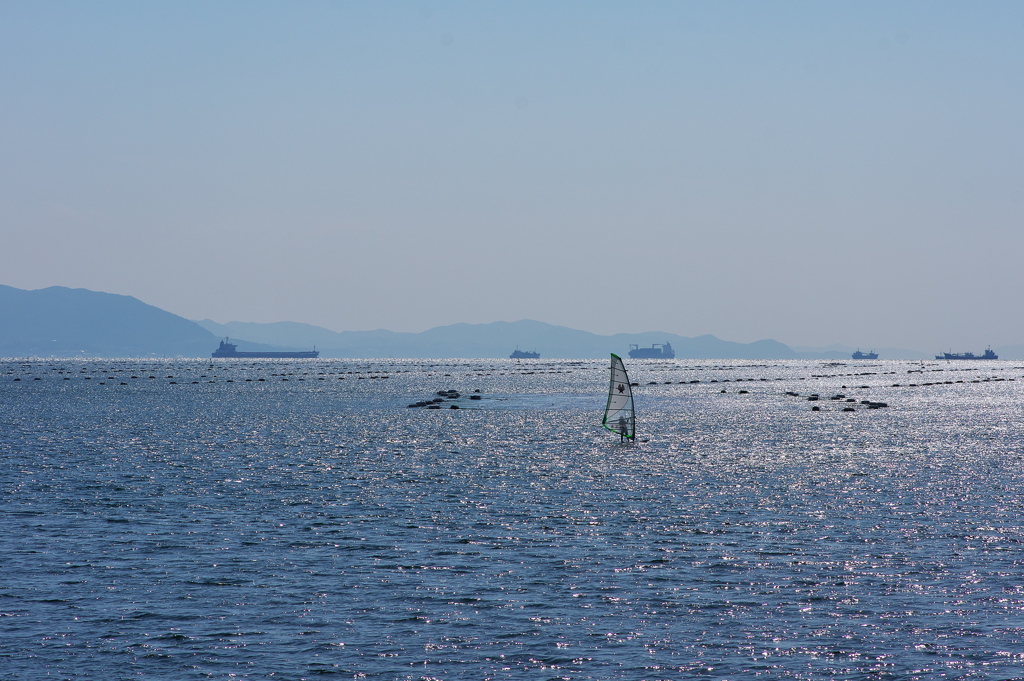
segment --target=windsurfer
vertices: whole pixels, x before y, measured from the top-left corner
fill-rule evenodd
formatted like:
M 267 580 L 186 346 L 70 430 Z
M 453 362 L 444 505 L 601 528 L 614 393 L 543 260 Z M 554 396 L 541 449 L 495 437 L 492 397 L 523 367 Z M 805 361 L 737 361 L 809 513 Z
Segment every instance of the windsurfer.
M 606 430 L 620 435 L 620 442 L 635 439 L 635 415 L 632 392 L 630 388 L 629 379 L 621 359 L 612 352 L 610 368 L 610 380 L 608 390 L 608 398 L 602 425 Z

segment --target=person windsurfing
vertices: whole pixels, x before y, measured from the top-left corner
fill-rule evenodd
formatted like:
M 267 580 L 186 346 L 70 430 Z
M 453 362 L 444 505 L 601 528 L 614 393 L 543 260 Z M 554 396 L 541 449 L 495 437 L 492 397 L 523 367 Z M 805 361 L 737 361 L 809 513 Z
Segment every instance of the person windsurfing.
M 635 415 L 633 397 L 628 376 L 621 358 L 613 353 L 611 357 L 610 378 L 607 403 L 602 424 L 605 429 L 620 435 L 620 442 L 635 439 Z

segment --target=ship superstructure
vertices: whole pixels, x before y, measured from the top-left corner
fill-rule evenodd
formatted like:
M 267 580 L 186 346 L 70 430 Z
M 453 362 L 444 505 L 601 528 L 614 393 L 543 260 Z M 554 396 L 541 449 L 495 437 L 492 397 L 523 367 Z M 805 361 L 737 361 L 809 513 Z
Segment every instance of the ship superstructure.
M 653 344 L 651 348 L 641 348 L 637 345 L 631 343 L 630 348 L 628 353 L 630 358 L 637 359 L 671 359 L 676 356 L 669 342 L 662 344 Z

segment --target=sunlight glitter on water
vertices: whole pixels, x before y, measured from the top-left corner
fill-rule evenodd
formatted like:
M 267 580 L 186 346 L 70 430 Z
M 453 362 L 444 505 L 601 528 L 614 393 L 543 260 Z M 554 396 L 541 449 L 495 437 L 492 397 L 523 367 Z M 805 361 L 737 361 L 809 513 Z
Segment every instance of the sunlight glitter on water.
M 0 651 L 21 677 L 53 675 L 292 678 L 327 672 L 376 678 L 585 678 L 602 679 L 783 677 L 988 678 L 1015 670 L 1024 595 L 1019 554 L 1022 538 L 1021 368 L 1014 363 L 651 361 L 632 364 L 642 443 L 622 446 L 599 427 L 608 366 L 602 362 L 478 360 L 300 361 L 20 361 L 0 362 L 2 530 L 0 564 L 8 578 L 0 594 L 6 634 Z M 459 390 L 458 410 L 407 407 L 449 389 Z

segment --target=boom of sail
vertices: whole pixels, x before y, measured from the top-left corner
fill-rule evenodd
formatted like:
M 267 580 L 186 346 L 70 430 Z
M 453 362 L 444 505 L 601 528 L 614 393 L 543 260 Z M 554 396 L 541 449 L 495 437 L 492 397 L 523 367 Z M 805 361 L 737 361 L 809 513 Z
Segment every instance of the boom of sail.
M 628 376 L 622 360 L 618 355 L 611 353 L 611 359 L 609 392 L 604 417 L 602 423 L 603 427 L 611 432 L 618 434 L 623 438 L 631 440 L 635 438 L 635 414 L 633 397 Z

